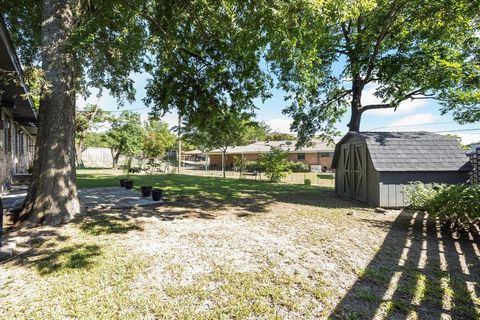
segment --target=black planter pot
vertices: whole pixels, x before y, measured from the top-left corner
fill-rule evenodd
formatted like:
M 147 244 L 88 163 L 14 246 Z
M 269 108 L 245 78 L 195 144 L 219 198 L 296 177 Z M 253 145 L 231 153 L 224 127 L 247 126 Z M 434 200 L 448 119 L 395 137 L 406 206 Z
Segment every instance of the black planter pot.
M 133 180 L 127 180 L 123 183 L 125 184 L 125 188 L 127 189 L 131 189 L 133 188 L 133 184 L 134 184 Z
M 147 197 L 151 196 L 152 192 L 152 186 L 142 186 L 141 189 L 142 197 Z
M 120 185 L 121 187 L 125 187 L 125 181 L 129 180 L 127 179 L 120 179 Z
M 151 193 L 152 193 L 152 197 L 153 201 L 160 201 L 162 197 L 163 191 L 164 190 L 158 189 L 153 189 Z

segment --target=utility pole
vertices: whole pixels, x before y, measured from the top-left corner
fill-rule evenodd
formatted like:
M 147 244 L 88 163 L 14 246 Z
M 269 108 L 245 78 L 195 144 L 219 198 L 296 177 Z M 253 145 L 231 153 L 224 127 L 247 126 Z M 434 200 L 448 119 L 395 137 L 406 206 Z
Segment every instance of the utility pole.
M 179 110 L 178 117 L 178 153 L 177 157 L 178 163 L 177 173 L 180 173 L 181 171 L 181 149 L 182 145 L 181 144 L 181 114 Z

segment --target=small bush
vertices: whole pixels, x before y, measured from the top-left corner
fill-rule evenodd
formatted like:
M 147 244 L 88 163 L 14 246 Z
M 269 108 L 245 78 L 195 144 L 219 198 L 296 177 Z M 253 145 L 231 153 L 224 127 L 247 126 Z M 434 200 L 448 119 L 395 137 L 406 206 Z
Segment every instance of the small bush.
M 269 179 L 270 182 L 280 182 L 282 178 L 283 178 L 290 172 L 289 163 L 287 159 L 288 154 L 281 149 L 275 147 L 271 147 L 271 152 L 263 154 L 261 157 L 260 163 L 264 169 L 265 174 Z
M 442 224 L 450 227 L 455 230 L 466 230 L 472 225 L 480 223 L 480 185 L 455 185 L 433 184 L 425 184 L 417 182 L 403 188 L 409 203 L 412 208 L 426 211 L 433 216 L 439 218 Z
M 260 172 L 264 171 L 264 168 L 260 162 L 261 161 L 247 161 L 244 163 L 245 169 L 248 172 Z
M 290 171 L 295 173 L 300 172 L 310 172 L 309 167 L 301 162 L 299 162 L 289 161 L 288 166 Z
M 311 179 L 305 178 L 304 180 L 304 184 L 307 185 L 311 185 L 312 183 Z

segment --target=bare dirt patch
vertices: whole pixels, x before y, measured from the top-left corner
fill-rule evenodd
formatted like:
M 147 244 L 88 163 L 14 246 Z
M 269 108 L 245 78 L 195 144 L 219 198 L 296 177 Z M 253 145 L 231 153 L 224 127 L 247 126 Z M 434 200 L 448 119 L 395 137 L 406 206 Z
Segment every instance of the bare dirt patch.
M 197 202 L 180 198 L 162 207 L 92 212 L 72 223 L 55 229 L 21 230 L 9 236 L 25 236 L 22 243 L 35 249 L 0 266 L 0 318 L 164 318 L 280 318 L 285 319 L 308 318 L 312 319 L 333 317 L 345 319 L 398 318 L 415 318 L 428 319 L 445 314 L 453 318 L 475 318 L 479 311 L 479 273 L 478 232 L 460 238 L 450 237 L 437 230 L 435 222 L 419 213 L 394 211 L 381 214 L 339 199 L 331 191 L 302 195 L 286 195 L 283 200 L 263 202 L 259 211 L 254 210 L 255 199 L 237 199 L 251 202 L 200 206 Z M 443 244 L 443 259 L 440 254 L 439 241 Z

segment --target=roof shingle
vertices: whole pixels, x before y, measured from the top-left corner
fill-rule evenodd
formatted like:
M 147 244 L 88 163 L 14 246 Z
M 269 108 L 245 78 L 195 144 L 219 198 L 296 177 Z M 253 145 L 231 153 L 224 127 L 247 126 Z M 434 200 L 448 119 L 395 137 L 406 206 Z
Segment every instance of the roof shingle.
M 455 139 L 442 135 L 426 132 L 363 132 L 355 133 L 351 132 L 350 135 L 355 135 L 366 141 L 367 147 L 374 166 L 377 171 L 467 171 L 471 169 L 471 165 L 467 156 Z

